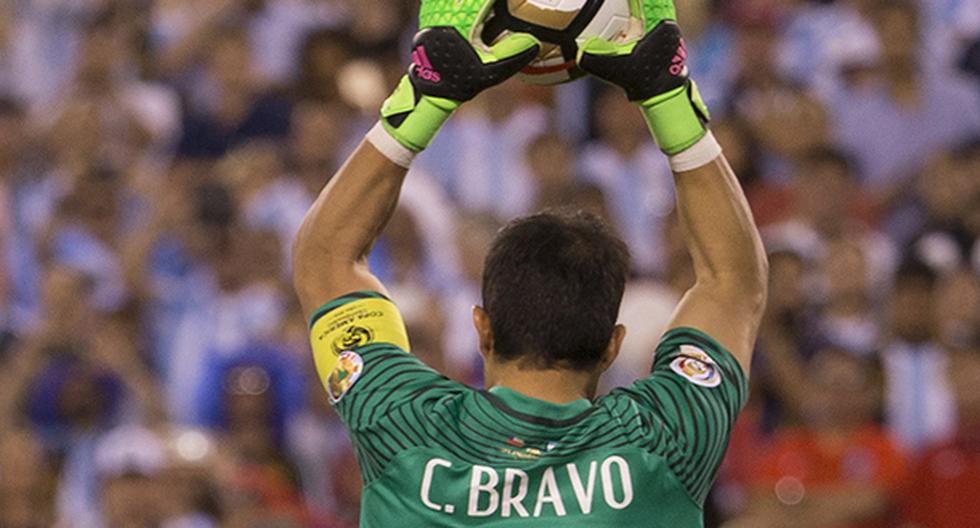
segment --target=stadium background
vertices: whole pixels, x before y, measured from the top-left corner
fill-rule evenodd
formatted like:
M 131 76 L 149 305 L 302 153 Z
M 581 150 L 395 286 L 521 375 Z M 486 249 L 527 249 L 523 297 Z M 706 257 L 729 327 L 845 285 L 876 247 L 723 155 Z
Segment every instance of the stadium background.
M 0 14 L 0 526 L 343 527 L 356 525 L 360 482 L 350 446 L 314 377 L 304 321 L 287 280 L 289 241 L 315 195 L 374 120 L 377 107 L 402 73 L 413 28 L 410 0 L 3 0 Z M 710 526 L 980 527 L 980 244 L 980 3 L 976 0 L 677 0 L 694 72 L 715 115 L 714 129 L 743 181 L 771 254 L 771 297 L 752 381 L 753 393 L 708 506 Z M 619 93 L 586 80 L 551 90 L 510 82 L 465 106 L 415 165 L 394 219 L 371 259 L 405 314 L 414 348 L 428 363 L 455 378 L 481 383 L 468 307 L 477 302 L 482 254 L 501 221 L 544 207 L 568 205 L 602 213 L 632 245 L 636 264 L 621 317 L 630 329 L 625 351 L 607 380 L 619 384 L 645 374 L 658 333 L 692 275 L 674 219 L 670 174 L 637 113 Z

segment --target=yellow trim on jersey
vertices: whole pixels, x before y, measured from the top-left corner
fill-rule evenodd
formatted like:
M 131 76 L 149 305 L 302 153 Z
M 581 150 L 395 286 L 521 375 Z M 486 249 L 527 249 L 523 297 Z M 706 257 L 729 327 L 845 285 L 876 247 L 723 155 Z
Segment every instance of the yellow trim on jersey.
M 328 378 L 333 371 L 341 354 L 346 351 L 356 351 L 360 348 L 375 343 L 385 343 L 399 347 L 406 352 L 410 351 L 407 334 L 403 320 L 396 306 L 389 300 L 381 298 L 367 298 L 355 300 L 334 309 L 317 319 L 311 327 L 311 343 L 318 376 L 325 386 Z

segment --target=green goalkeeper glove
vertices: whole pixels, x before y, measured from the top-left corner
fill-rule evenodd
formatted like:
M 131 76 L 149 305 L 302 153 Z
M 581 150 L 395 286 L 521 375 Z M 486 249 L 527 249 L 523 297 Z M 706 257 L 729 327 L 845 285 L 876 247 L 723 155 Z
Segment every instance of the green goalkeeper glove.
M 600 38 L 589 39 L 579 50 L 578 64 L 584 71 L 623 88 L 630 100 L 639 103 L 652 133 L 662 151 L 669 155 L 675 155 L 698 143 L 708 132 L 709 113 L 693 80 L 689 78 L 685 45 L 676 21 L 676 14 L 672 0 L 631 0 L 633 14 L 643 19 L 646 34 L 641 40 L 619 45 Z
M 412 62 L 407 75 L 403 77 L 395 91 L 385 102 L 381 111 L 382 123 L 386 131 L 403 146 L 416 154 L 427 147 L 443 124 L 459 106 L 486 89 L 499 84 L 517 73 L 537 56 L 540 44 L 536 37 L 521 33 L 511 34 L 489 49 L 480 49 L 469 43 L 476 27 L 489 13 L 493 0 L 422 0 L 419 18 L 421 31 L 416 35 L 413 46 Z

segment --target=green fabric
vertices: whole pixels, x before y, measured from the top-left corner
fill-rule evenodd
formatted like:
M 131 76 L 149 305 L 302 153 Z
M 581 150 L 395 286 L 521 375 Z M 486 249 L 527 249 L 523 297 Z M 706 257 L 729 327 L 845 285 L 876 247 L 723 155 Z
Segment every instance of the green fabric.
M 649 127 L 659 147 L 668 155 L 678 154 L 695 144 L 707 134 L 706 124 L 701 116 L 708 117 L 708 111 L 694 82 L 690 80 L 687 85 L 645 101 L 640 104 Z
M 571 419 L 588 410 L 593 405 L 589 400 L 581 399 L 565 404 L 558 404 L 540 400 L 526 396 L 506 387 L 491 387 L 488 392 L 493 395 L 512 409 L 529 415 L 544 416 L 559 420 Z
M 658 25 L 662 20 L 677 20 L 676 11 L 673 0 L 631 0 L 631 6 L 635 12 L 637 3 L 639 3 L 642 11 L 642 17 L 646 31 L 650 31 Z
M 384 103 L 381 110 L 382 123 L 389 134 L 405 147 L 414 152 L 419 152 L 427 148 L 442 126 L 462 103 L 458 101 L 416 93 L 417 89 L 406 74 L 395 90 Z M 511 34 L 487 50 L 474 48 L 482 64 L 489 64 L 519 55 L 541 43 L 529 34 Z M 407 114 L 396 126 L 392 117 Z
M 395 91 L 384 103 L 381 110 L 382 122 L 386 130 L 401 144 L 414 152 L 419 152 L 425 149 L 432 141 L 445 122 L 460 105 L 461 103 L 442 98 L 423 96 L 416 101 L 415 89 L 406 74 L 402 79 Z M 393 126 L 389 120 L 393 116 L 407 112 L 408 114 L 398 127 Z
M 581 400 L 562 405 L 537 400 L 500 386 L 480 392 L 448 379 L 397 347 L 375 343 L 355 350 L 363 360 L 363 372 L 335 408 L 351 435 L 365 486 L 362 500 L 361 526 L 366 528 L 487 526 L 496 527 L 621 527 L 681 528 L 702 526 L 702 506 L 723 457 L 734 420 L 748 396 L 747 380 L 733 357 L 711 338 L 691 328 L 669 331 L 658 346 L 651 375 L 592 402 Z M 677 373 L 677 364 L 700 354 L 709 359 L 714 386 L 702 386 Z
M 483 19 L 483 13 L 492 6 L 492 1 L 484 0 L 422 0 L 419 15 L 419 29 L 438 26 L 450 26 L 455 28 L 465 37 L 469 38 L 471 33 L 478 22 Z
M 623 43 L 617 43 L 598 37 L 591 37 L 581 46 L 578 51 L 577 59 L 580 63 L 583 54 L 588 53 L 592 55 L 611 56 L 624 55 L 630 55 L 639 41 L 634 41 Z
M 474 48 L 484 64 L 489 64 L 504 59 L 516 56 L 536 46 L 540 45 L 540 41 L 532 35 L 523 33 L 511 34 L 495 44 L 487 51 L 478 47 Z

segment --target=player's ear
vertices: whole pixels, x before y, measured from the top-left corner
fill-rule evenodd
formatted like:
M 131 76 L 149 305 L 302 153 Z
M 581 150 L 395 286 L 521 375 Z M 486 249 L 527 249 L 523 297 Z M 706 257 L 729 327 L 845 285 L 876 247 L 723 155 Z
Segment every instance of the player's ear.
M 491 326 L 491 321 L 488 313 L 481 306 L 474 306 L 472 312 L 472 316 L 474 327 L 478 335 L 480 353 L 486 359 L 488 359 L 493 350 L 493 336 Z
M 608 369 L 619 355 L 623 341 L 626 335 L 626 327 L 621 324 L 617 324 L 614 328 L 612 335 L 603 356 L 600 366 L 601 370 L 604 371 Z

